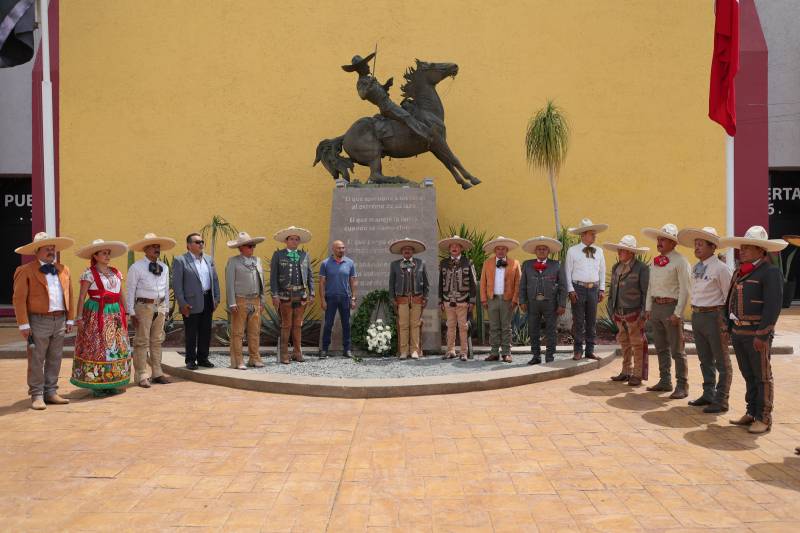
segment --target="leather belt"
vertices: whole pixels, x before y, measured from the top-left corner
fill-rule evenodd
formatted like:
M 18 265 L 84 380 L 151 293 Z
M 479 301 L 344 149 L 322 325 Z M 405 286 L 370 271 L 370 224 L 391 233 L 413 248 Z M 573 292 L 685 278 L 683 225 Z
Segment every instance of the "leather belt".
M 599 285 L 599 283 L 595 282 L 589 282 L 573 281 L 573 285 L 575 285 L 590 289 L 595 287 Z
M 164 298 L 157 299 L 141 298 L 136 298 L 136 303 L 155 304 L 159 304 L 159 305 L 164 302 Z
M 39 316 L 56 317 L 60 317 L 65 315 L 67 313 L 64 311 L 52 311 L 54 312 L 40 313 L 30 313 L 28 314 Z
M 676 304 L 678 300 L 676 298 L 662 297 L 654 297 L 654 299 L 655 303 L 662 304 Z
M 691 307 L 693 312 L 698 313 L 705 313 L 718 311 L 724 309 L 725 307 L 724 305 L 712 306 L 696 306 L 692 305 Z
M 541 301 L 545 300 L 545 296 L 542 294 L 537 294 L 535 298 L 536 301 Z
M 733 323 L 737 326 L 757 326 L 759 322 L 740 320 L 733 320 Z

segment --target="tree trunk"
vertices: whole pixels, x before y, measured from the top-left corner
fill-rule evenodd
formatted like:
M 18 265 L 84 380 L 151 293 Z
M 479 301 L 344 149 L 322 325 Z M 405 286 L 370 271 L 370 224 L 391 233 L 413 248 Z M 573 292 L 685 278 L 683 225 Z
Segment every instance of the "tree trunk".
M 561 228 L 558 201 L 556 187 L 555 174 L 554 169 L 550 168 L 549 171 L 549 178 L 551 189 L 554 210 L 555 226 L 555 234 L 557 239 Z

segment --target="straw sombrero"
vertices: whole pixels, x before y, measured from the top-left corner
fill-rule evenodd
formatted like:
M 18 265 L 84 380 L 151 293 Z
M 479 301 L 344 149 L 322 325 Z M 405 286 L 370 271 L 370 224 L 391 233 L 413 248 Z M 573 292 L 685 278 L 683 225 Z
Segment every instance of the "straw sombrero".
M 289 236 L 296 236 L 300 237 L 300 243 L 308 243 L 312 237 L 312 233 L 308 230 L 300 227 L 290 226 L 280 230 L 274 234 L 274 239 L 279 242 L 284 243 Z
M 676 225 L 671 223 L 667 223 L 660 229 L 649 227 L 642 229 L 641 233 L 648 238 L 655 240 L 660 237 L 666 238 L 678 243 L 678 229 Z
M 579 235 L 585 232 L 589 231 L 593 231 L 599 233 L 608 229 L 608 224 L 594 224 L 590 219 L 586 218 L 581 220 L 580 224 L 577 227 L 569 228 L 569 232 L 573 234 Z
M 649 247 L 639 247 L 636 238 L 632 235 L 624 235 L 618 243 L 603 243 L 602 247 L 607 250 L 612 251 L 626 250 L 637 254 L 646 252 L 650 250 Z
M 426 250 L 426 247 L 424 243 L 418 240 L 409 238 L 405 238 L 403 239 L 396 240 L 390 243 L 389 249 L 390 253 L 395 254 L 402 254 L 402 249 L 406 247 L 412 247 L 415 254 L 420 253 Z
M 448 251 L 450 244 L 460 244 L 464 251 L 470 250 L 473 246 L 472 242 L 464 238 L 460 237 L 456 235 L 443 239 L 438 242 L 438 246 L 440 250 Z
M 494 253 L 495 248 L 499 246 L 503 246 L 507 247 L 509 251 L 514 249 L 519 246 L 519 242 L 513 239 L 504 237 L 503 236 L 499 236 L 491 240 L 484 244 L 483 247 L 484 252 L 489 253 Z
M 74 253 L 79 257 L 86 259 L 90 259 L 97 251 L 108 249 L 111 251 L 110 256 L 112 258 L 120 256 L 124 254 L 128 251 L 128 247 L 124 242 L 118 241 L 105 241 L 102 239 L 95 239 L 92 243 L 81 248 Z
M 30 243 L 19 247 L 15 249 L 15 253 L 23 255 L 34 255 L 39 248 L 52 245 L 55 246 L 55 250 L 58 252 L 69 248 L 74 244 L 74 240 L 67 237 L 51 237 L 45 232 L 39 232 L 34 237 L 33 241 Z
M 238 248 L 245 245 L 250 244 L 257 244 L 262 242 L 267 239 L 264 237 L 252 237 L 246 232 L 239 232 L 237 239 L 229 241 L 227 241 L 227 246 L 230 248 Z
M 166 237 L 160 237 L 153 233 L 147 233 L 142 240 L 137 241 L 129 245 L 130 250 L 137 252 L 143 252 L 147 246 L 156 245 L 160 245 L 160 250 L 165 251 L 174 248 L 176 244 L 176 240 Z
M 522 244 L 522 248 L 526 253 L 535 254 L 535 248 L 541 245 L 547 246 L 552 254 L 560 252 L 563 246 L 561 242 L 553 238 L 542 236 L 534 237 L 527 240 Z
M 740 249 L 742 245 L 750 245 L 759 247 L 769 252 L 778 252 L 788 246 L 788 242 L 782 239 L 769 239 L 767 231 L 761 226 L 753 226 L 747 230 L 743 237 L 729 237 L 721 239 L 720 246 Z
M 721 238 L 714 227 L 704 227 L 702 228 L 685 228 L 679 231 L 677 235 L 678 241 L 681 245 L 692 248 L 696 239 L 701 239 L 716 245 L 719 249 Z

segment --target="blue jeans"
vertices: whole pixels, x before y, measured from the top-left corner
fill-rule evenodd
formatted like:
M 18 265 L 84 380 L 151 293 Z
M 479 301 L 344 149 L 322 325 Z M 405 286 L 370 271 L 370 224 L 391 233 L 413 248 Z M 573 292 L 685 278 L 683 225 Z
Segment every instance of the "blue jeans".
M 350 297 L 346 295 L 334 295 L 326 294 L 325 299 L 327 306 L 325 313 L 325 320 L 323 329 L 322 350 L 327 351 L 330 345 L 331 339 L 331 333 L 336 313 L 338 310 L 342 327 L 343 347 L 345 351 L 351 350 L 350 311 L 351 311 L 350 304 L 351 304 Z

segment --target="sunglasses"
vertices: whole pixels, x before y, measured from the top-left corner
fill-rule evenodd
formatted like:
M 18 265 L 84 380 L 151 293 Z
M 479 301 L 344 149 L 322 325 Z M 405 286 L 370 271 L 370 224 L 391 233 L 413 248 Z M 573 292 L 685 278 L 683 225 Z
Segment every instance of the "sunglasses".
M 191 244 L 198 244 L 203 245 L 205 241 L 203 240 L 195 240 L 191 242 L 193 243 Z

